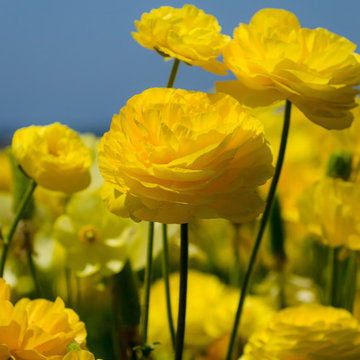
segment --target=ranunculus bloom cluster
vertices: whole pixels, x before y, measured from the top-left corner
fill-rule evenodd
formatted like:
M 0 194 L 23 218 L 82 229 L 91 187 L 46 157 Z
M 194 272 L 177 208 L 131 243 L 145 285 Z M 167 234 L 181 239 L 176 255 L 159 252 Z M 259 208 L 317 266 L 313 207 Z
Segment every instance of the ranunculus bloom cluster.
M 255 119 L 233 98 L 224 94 L 210 94 L 181 90 L 152 88 L 130 99 L 119 115 L 114 115 L 110 130 L 101 140 L 98 147 L 98 160 L 100 170 L 105 180 L 112 188 L 103 195 L 111 211 L 122 216 L 129 216 L 136 220 L 147 220 L 165 223 L 185 223 L 194 218 L 213 218 L 222 217 L 237 222 L 244 222 L 255 218 L 263 209 L 263 201 L 256 192 L 257 187 L 265 182 L 273 173 L 271 151 L 264 137 L 261 124 Z
M 241 360 L 261 360 L 265 359 L 278 360 L 348 360 L 360 358 L 360 327 L 358 321 L 346 310 L 314 304 L 310 305 L 303 305 L 282 310 L 262 329 L 252 335 L 244 350 L 244 354 Z
M 226 45 L 223 52 L 224 62 L 239 80 L 217 83 L 217 90 L 226 92 L 236 97 L 241 101 L 256 106 L 267 105 L 277 100 L 288 99 L 294 104 L 312 121 L 330 129 L 340 129 L 348 127 L 351 123 L 353 117 L 350 110 L 356 106 L 355 97 L 358 92 L 354 87 L 360 85 L 360 56 L 354 52 L 356 45 L 346 39 L 321 28 L 313 30 L 301 27 L 295 15 L 287 11 L 278 9 L 263 9 L 254 15 L 249 25 L 242 24 L 234 30 L 234 39 Z
M 72 310 L 65 307 L 63 301 L 59 298 L 54 302 L 43 299 L 30 300 L 26 298 L 21 299 L 14 305 L 9 301 L 10 293 L 9 287 L 4 280 L 0 278 L 0 359 L 45 360 L 43 359 L 62 360 L 67 351 L 67 347 L 72 343 L 76 343 L 80 346 L 85 346 L 86 332 L 84 323 L 80 321 L 78 315 Z
M 89 151 L 75 131 L 62 124 L 55 123 L 47 126 L 32 126 L 20 129 L 15 132 L 12 142 L 12 150 L 17 161 L 28 176 L 34 179 L 36 183 L 48 189 L 72 193 L 86 188 L 90 182 L 90 176 L 89 169 L 91 165 L 91 157 Z
M 170 58 L 174 57 L 187 63 L 187 64 L 200 66 L 206 70 L 223 75 L 226 75 L 226 67 L 216 59 L 221 53 L 224 46 L 230 38 L 220 33 L 221 28 L 214 16 L 206 14 L 201 10 L 192 5 L 186 5 L 181 9 L 165 6 L 158 9 L 154 9 L 149 13 L 144 13 L 141 18 L 141 21 L 135 21 L 135 23 L 138 33 L 132 33 L 133 37 L 143 46 L 147 48 L 156 50 L 166 57 Z
M 230 333 L 239 296 L 237 289 L 224 285 L 216 276 L 199 272 L 191 269 L 188 275 L 188 288 L 185 345 L 189 352 L 197 353 L 204 350 L 214 341 Z M 164 331 L 167 327 L 165 286 L 163 280 L 159 280 L 151 287 L 149 342 L 160 341 L 157 351 L 160 353 L 170 349 L 170 336 L 168 331 Z M 274 309 L 265 302 L 263 298 L 255 296 L 249 296 L 246 302 L 239 336 L 243 339 L 247 339 L 252 333 L 263 326 L 275 313 Z M 172 313 L 176 322 L 178 305 L 179 273 L 172 273 L 169 279 L 170 284 Z

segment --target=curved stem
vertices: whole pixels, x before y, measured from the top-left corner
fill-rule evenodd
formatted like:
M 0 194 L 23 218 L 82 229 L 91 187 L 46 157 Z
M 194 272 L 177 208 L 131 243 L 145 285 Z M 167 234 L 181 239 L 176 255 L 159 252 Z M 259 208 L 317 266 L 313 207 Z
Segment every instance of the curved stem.
M 181 237 L 180 260 L 180 281 L 179 298 L 178 317 L 176 338 L 175 355 L 175 360 L 181 360 L 183 351 L 184 343 L 185 330 L 186 310 L 187 286 L 188 268 L 188 247 L 189 243 L 188 238 L 188 224 L 181 224 Z
M 167 87 L 168 88 L 172 88 L 174 86 L 175 80 L 180 63 L 180 62 L 181 61 L 176 58 L 174 58 L 174 60 L 171 72 L 168 80 Z
M 147 257 L 147 261 L 145 270 L 144 289 L 144 297 L 143 308 L 142 315 L 143 313 L 142 324 L 142 332 L 143 344 L 146 345 L 147 341 L 148 320 L 149 314 L 150 287 L 151 285 L 152 263 L 154 231 L 154 222 L 149 222 L 148 238 Z
M 264 232 L 269 218 L 276 189 L 280 175 L 285 153 L 290 123 L 291 105 L 290 101 L 286 100 L 284 119 L 284 123 L 282 133 L 280 146 L 274 175 L 271 183 L 269 192 L 267 197 L 265 209 L 261 219 L 260 226 L 250 258 L 247 270 L 245 274 L 244 280 L 241 291 L 240 298 L 231 335 L 226 359 L 231 360 L 236 338 L 244 303 L 246 297 L 251 276 L 255 263 L 255 262 L 262 238 Z
M 163 229 L 163 238 L 162 236 L 163 243 L 163 247 L 162 268 L 164 281 L 166 297 L 167 314 L 170 333 L 173 350 L 175 350 L 175 331 L 172 314 L 171 305 L 170 287 L 169 282 L 169 264 L 168 257 L 169 259 L 168 250 L 167 228 L 167 224 L 163 224 L 162 231 Z
M 21 201 L 16 212 L 15 217 L 10 227 L 9 233 L 5 236 L 3 245 L 2 254 L 0 262 L 0 277 L 3 277 L 4 271 L 8 250 L 15 232 L 19 222 L 22 218 L 24 213 L 35 189 L 37 184 L 34 180 L 30 179 L 29 184 Z

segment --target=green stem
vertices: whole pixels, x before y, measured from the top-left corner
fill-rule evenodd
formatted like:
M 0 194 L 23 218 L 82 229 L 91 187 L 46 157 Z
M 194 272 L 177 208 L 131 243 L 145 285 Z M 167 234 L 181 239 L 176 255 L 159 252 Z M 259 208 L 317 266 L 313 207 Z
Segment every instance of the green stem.
M 172 314 L 171 305 L 169 278 L 168 244 L 167 235 L 167 224 L 163 224 L 162 228 L 163 232 L 163 260 L 162 262 L 163 276 L 165 287 L 166 298 L 167 314 L 170 333 L 171 340 L 173 349 L 175 350 L 175 332 Z M 171 72 L 168 79 L 167 88 L 172 88 L 174 85 L 180 63 L 180 59 L 174 58 L 173 66 L 172 67 Z
M 356 290 L 357 266 L 356 255 L 354 251 L 351 251 L 348 261 L 346 272 L 345 282 L 344 289 L 344 294 L 345 300 L 342 306 L 350 312 L 353 313 L 354 302 L 355 298 Z
M 37 297 L 43 297 L 43 293 L 40 284 L 37 274 L 37 272 L 35 264 L 33 260 L 32 253 L 31 245 L 29 237 L 29 234 L 25 234 L 26 239 L 25 240 L 26 253 L 31 275 L 34 283 Z
M 286 307 L 285 286 L 286 277 L 285 275 L 284 268 L 286 260 L 285 245 L 285 235 L 284 226 L 281 214 L 281 209 L 279 197 L 275 195 L 274 199 L 271 214 L 270 213 L 269 228 L 270 239 L 272 254 L 275 261 L 275 268 L 277 273 L 278 279 L 279 294 L 278 298 L 279 302 L 279 309 L 282 309 Z
M 75 275 L 76 287 L 76 307 L 77 311 L 80 311 L 81 307 L 81 278 L 79 276 Z
M 162 236 L 163 243 L 162 266 L 163 276 L 165 288 L 166 298 L 167 314 L 170 333 L 173 350 L 175 350 L 175 331 L 172 314 L 171 305 L 170 287 L 169 280 L 169 263 L 168 259 L 169 259 L 168 249 L 167 226 L 166 224 L 163 224 L 162 231 L 163 229 L 163 238 Z
M 180 277 L 179 300 L 178 314 L 177 329 L 176 337 L 175 356 L 175 360 L 181 360 L 183 351 L 184 343 L 185 332 L 186 310 L 187 289 L 188 267 L 188 249 L 189 245 L 188 236 L 188 224 L 181 224 L 180 266 Z
M 234 230 L 234 235 L 232 239 L 232 246 L 234 254 L 234 265 L 230 273 L 230 284 L 234 287 L 238 288 L 240 286 L 241 278 L 240 280 L 241 274 L 241 266 L 239 250 L 240 240 L 239 232 L 240 230 L 240 224 L 236 223 L 233 224 Z
M 266 204 L 261 220 L 259 229 L 251 255 L 246 273 L 244 279 L 240 295 L 240 298 L 230 339 L 226 360 L 231 360 L 234 348 L 236 338 L 244 303 L 246 297 L 251 276 L 255 263 L 257 255 L 261 242 L 271 211 L 272 205 L 280 175 L 285 153 L 290 123 L 291 105 L 290 101 L 286 100 L 286 103 L 284 117 L 284 122 L 278 156 L 274 175 L 271 183 L 269 192 L 267 197 Z
M 338 263 L 337 258 L 337 250 L 334 248 L 329 248 L 329 258 L 328 275 L 329 273 L 328 282 L 328 288 L 327 305 L 334 306 L 336 305 L 336 291 L 337 267 Z
M 4 271 L 8 250 L 15 232 L 19 222 L 22 218 L 23 214 L 27 207 L 27 206 L 31 199 L 33 193 L 37 185 L 35 181 L 31 179 L 23 197 L 20 203 L 16 212 L 15 217 L 10 227 L 9 233 L 5 236 L 3 246 L 2 254 L 0 264 L 0 277 L 3 277 Z
M 154 237 L 154 222 L 149 222 L 148 238 L 147 257 L 147 261 L 145 270 L 144 289 L 144 297 L 143 308 L 142 315 L 143 313 L 142 324 L 142 332 L 143 344 L 146 345 L 147 343 L 147 337 L 148 323 L 149 311 L 150 289 L 151 284 L 152 264 L 153 243 Z
M 175 80 L 180 63 L 180 62 L 181 61 L 176 58 L 174 58 L 174 60 L 171 72 L 168 80 L 167 87 L 168 88 L 172 88 L 174 86 Z
M 141 313 L 137 279 L 135 274 L 132 270 L 130 261 L 127 261 L 121 271 L 110 278 L 111 282 L 110 290 L 112 305 L 112 330 L 113 344 L 115 359 L 134 359 L 137 358 L 133 347 L 141 345 L 141 340 L 139 337 L 139 326 Z
M 72 281 L 72 274 L 70 268 L 66 267 L 65 267 L 65 276 L 67 295 L 67 303 L 68 307 L 72 308 L 73 306 L 73 300 Z

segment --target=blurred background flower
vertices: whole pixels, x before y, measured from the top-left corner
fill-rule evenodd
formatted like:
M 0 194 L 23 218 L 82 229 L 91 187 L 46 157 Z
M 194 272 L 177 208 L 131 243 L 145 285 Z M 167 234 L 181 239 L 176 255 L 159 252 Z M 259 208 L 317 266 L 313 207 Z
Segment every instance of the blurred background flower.
M 239 290 L 228 286 L 223 283 L 215 276 L 194 270 L 189 270 L 188 287 L 187 310 L 185 340 L 186 352 L 185 359 L 191 358 L 204 352 L 214 341 L 222 339 L 230 333 L 234 315 L 239 296 Z M 153 284 L 151 291 L 149 327 L 149 342 L 161 342 L 156 347 L 155 358 L 163 359 L 168 358 L 172 351 L 167 321 L 164 284 L 163 280 L 159 280 Z M 243 320 L 239 332 L 240 341 L 244 343 L 254 331 L 261 327 L 271 318 L 275 311 L 271 305 L 267 304 L 266 299 L 258 296 L 249 296 L 246 301 Z M 179 274 L 174 272 L 170 277 L 171 305 L 175 321 L 177 312 L 178 300 Z M 222 355 L 225 356 L 228 340 L 222 345 Z
M 285 309 L 276 314 L 267 324 L 264 328 L 254 333 L 245 347 L 244 354 L 240 360 L 250 360 L 271 359 L 278 360 L 283 359 L 332 360 L 346 360 L 355 359 L 360 356 L 360 329 L 359 322 L 346 310 L 312 304 L 313 305 L 304 305 Z

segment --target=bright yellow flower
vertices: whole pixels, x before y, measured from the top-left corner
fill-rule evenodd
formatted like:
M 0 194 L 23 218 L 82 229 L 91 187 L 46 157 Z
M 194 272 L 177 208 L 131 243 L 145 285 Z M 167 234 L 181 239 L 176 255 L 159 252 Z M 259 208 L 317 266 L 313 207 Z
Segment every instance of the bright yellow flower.
M 200 66 L 206 70 L 222 75 L 226 75 L 226 66 L 215 59 L 220 55 L 223 48 L 230 37 L 220 34 L 221 28 L 214 16 L 206 14 L 201 10 L 192 5 L 185 5 L 182 9 L 165 6 L 158 9 L 154 9 L 149 13 L 144 13 L 141 18 L 141 21 L 135 21 L 135 23 L 138 33 L 132 33 L 133 37 L 143 46 L 149 49 L 157 50 L 166 58 L 176 58 L 183 61 L 188 64 Z
M 103 196 L 111 211 L 122 216 L 129 216 L 135 220 L 147 220 L 166 223 L 185 223 L 194 218 L 227 218 L 236 222 L 246 222 L 256 217 L 263 209 L 263 202 L 256 192 L 256 188 L 267 180 L 272 174 L 272 156 L 260 123 L 247 112 L 236 100 L 225 94 L 207 94 L 200 92 L 160 88 L 153 88 L 131 98 L 118 115 L 114 115 L 110 131 L 103 136 L 98 147 L 98 159 L 100 171 L 105 180 L 114 188 Z
M 98 195 L 81 194 L 76 196 L 71 199 L 66 208 L 66 213 L 60 216 L 56 221 L 54 227 L 54 236 L 65 249 L 66 255 L 67 266 L 73 270 L 79 276 L 87 276 L 99 271 L 103 274 L 108 274 L 119 272 L 123 266 L 128 256 L 127 243 L 135 234 L 134 223 L 126 219 L 122 219 L 108 211 L 107 207 Z
M 244 354 L 241 360 L 354 360 L 360 358 L 360 327 L 358 321 L 346 310 L 312 304 L 313 305 L 303 305 L 298 307 L 288 308 L 279 312 L 265 327 L 252 335 L 244 350 Z
M 75 342 L 81 347 L 85 346 L 86 331 L 84 324 L 73 310 L 65 308 L 63 301 L 59 298 L 54 302 L 43 299 L 31 300 L 24 298 L 20 300 L 14 305 L 8 300 L 8 290 L 6 290 L 6 296 L 0 299 L 0 359 L 3 360 L 11 358 L 17 360 L 43 360 L 47 359 L 56 360 L 61 360 L 66 353 L 68 344 Z M 0 293 L 3 293 L 4 282 L 0 281 Z
M 314 235 L 316 235 L 327 245 L 334 247 L 344 245 L 351 249 L 360 250 L 360 185 L 344 181 L 341 179 L 327 178 L 314 184 L 304 191 L 300 199 L 299 204 L 300 217 L 302 221 Z
M 17 130 L 13 136 L 12 147 L 14 155 L 19 164 L 29 177 L 33 178 L 38 184 L 48 189 L 72 193 L 86 188 L 90 182 L 90 176 L 89 169 L 91 162 L 89 151 L 83 143 L 77 133 L 66 126 L 57 123 L 46 126 L 32 126 Z
M 5 300 L 9 300 L 10 298 L 10 287 L 5 281 L 3 278 L 0 278 L 0 301 Z
M 191 269 L 188 275 L 188 287 L 185 344 L 186 351 L 195 354 L 205 349 L 214 341 L 230 333 L 233 324 L 233 320 L 239 298 L 239 291 L 224 284 L 214 275 L 202 273 Z M 160 342 L 154 354 L 155 358 L 161 358 L 161 355 L 171 351 L 171 345 L 167 320 L 164 283 L 162 279 L 153 284 L 151 291 L 149 322 L 149 342 Z M 263 326 L 274 314 L 274 309 L 265 302 L 261 297 L 249 296 L 246 301 L 242 322 L 240 329 L 239 336 L 246 339 L 256 330 Z M 170 277 L 171 305 L 175 322 L 177 318 L 179 273 L 172 273 Z
M 327 128 L 341 129 L 350 126 L 353 117 L 350 111 L 356 105 L 355 97 L 358 92 L 354 87 L 360 85 L 360 56 L 354 52 L 356 46 L 346 39 L 321 28 L 313 30 L 301 27 L 295 15 L 287 11 L 278 9 L 263 9 L 254 15 L 249 25 L 242 24 L 234 30 L 234 39 L 228 43 L 223 52 L 224 62 L 239 80 L 217 83 L 218 91 L 230 93 L 241 101 L 250 105 L 259 106 L 268 105 L 277 100 L 288 99 L 300 109 L 310 120 Z

